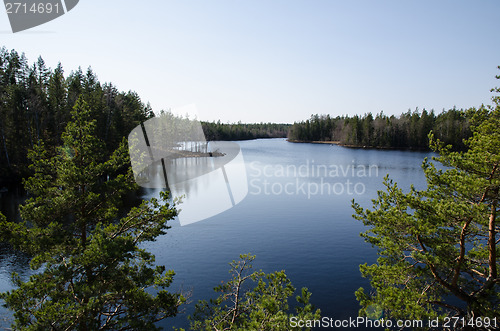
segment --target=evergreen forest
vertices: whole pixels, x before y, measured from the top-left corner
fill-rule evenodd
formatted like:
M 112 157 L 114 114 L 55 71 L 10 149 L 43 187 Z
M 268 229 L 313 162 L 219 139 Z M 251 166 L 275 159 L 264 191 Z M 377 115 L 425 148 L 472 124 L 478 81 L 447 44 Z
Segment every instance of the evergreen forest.
M 61 135 L 71 118 L 71 112 L 77 100 L 81 97 L 91 109 L 91 116 L 96 122 L 97 137 L 105 143 L 105 150 L 109 154 L 117 148 L 122 138 L 127 136 L 133 128 L 155 115 L 149 104 L 144 103 L 135 91 L 121 91 L 112 83 L 102 83 L 90 67 L 85 71 L 80 68 L 66 75 L 61 63 L 54 69 L 49 68 L 41 56 L 33 63 L 29 63 L 25 55 L 13 50 L 7 50 L 4 46 L 0 51 L 0 182 L 2 186 L 20 183 L 21 179 L 29 175 L 29 167 L 28 151 L 43 142 L 48 147 L 55 147 L 61 145 Z M 201 122 L 207 140 L 243 140 L 250 139 L 286 137 L 290 125 L 266 123 L 254 124 L 226 124 L 219 122 Z
M 85 71 L 79 68 L 66 75 L 61 63 L 54 69 L 49 68 L 41 56 L 33 63 L 29 63 L 25 55 L 2 47 L 0 51 L 0 182 L 3 186 L 17 182 L 29 175 L 27 153 L 42 141 L 49 146 L 55 147 L 61 145 L 61 135 L 69 120 L 71 111 L 80 96 L 87 103 L 96 122 L 98 138 L 104 141 L 107 154 L 117 148 L 122 138 L 127 136 L 133 128 L 155 115 L 150 105 L 142 101 L 135 91 L 121 91 L 111 82 L 102 83 L 90 67 Z M 431 130 L 438 139 L 458 150 L 465 149 L 463 141 L 471 136 L 467 111 L 454 108 L 437 114 L 432 110 L 417 110 L 409 110 L 398 117 L 386 115 L 382 112 L 374 116 L 370 114 L 349 116 L 311 115 L 310 119 L 292 124 L 261 123 L 249 124 L 240 123 L 201 122 L 207 140 L 243 140 L 265 138 L 286 138 L 294 142 L 333 142 L 352 147 L 413 149 L 429 149 L 428 135 Z
M 424 109 L 420 112 L 418 108 L 413 111 L 409 110 L 398 117 L 394 116 L 388 116 L 381 112 L 374 117 L 371 112 L 361 116 L 338 116 L 333 118 L 328 115 L 311 115 L 311 118 L 305 121 L 293 124 L 288 134 L 289 141 L 308 142 L 316 142 L 331 141 L 343 145 L 355 147 L 382 148 L 429 150 L 428 134 L 433 131 L 438 139 L 458 150 L 463 150 L 465 146 L 463 140 L 469 138 L 471 134 L 467 111 L 455 108 L 436 114 L 433 110 L 429 111 Z

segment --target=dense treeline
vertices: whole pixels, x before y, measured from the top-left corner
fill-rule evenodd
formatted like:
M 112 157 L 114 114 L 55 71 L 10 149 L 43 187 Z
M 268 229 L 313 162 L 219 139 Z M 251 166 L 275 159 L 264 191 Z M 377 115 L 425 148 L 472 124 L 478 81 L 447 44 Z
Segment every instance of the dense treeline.
M 122 92 L 110 83 L 101 84 L 90 67 L 84 74 L 80 68 L 65 77 L 63 68 L 60 62 L 54 70 L 48 68 L 41 56 L 34 64 L 29 64 L 24 54 L 19 54 L 16 50 L 8 51 L 5 47 L 0 49 L 0 182 L 11 180 L 17 181 L 28 174 L 27 167 L 29 163 L 26 152 L 43 141 L 46 146 L 59 146 L 61 142 L 61 135 L 70 119 L 70 113 L 77 99 L 81 96 L 90 108 L 93 117 L 97 122 L 97 136 L 105 142 L 108 154 L 117 148 L 121 139 L 142 121 L 154 116 L 149 106 L 144 104 L 135 92 Z
M 424 110 L 420 112 L 418 109 L 404 113 L 398 117 L 384 115 L 382 111 L 374 117 L 370 112 L 361 117 L 357 115 L 350 117 L 345 116 L 332 118 L 328 115 L 312 115 L 310 119 L 293 125 L 289 130 L 288 138 L 293 141 L 335 141 L 345 145 L 365 147 L 390 148 L 429 149 L 428 133 L 432 130 L 437 138 L 457 149 L 464 149 L 463 140 L 471 135 L 466 111 L 453 108 L 437 115 L 432 111 Z
M 60 62 L 54 70 L 48 68 L 41 56 L 35 63 L 29 64 L 24 54 L 19 54 L 16 50 L 8 51 L 5 47 L 0 49 L 0 184 L 10 180 L 17 181 L 29 174 L 27 151 L 42 142 L 46 145 L 55 147 L 61 145 L 61 135 L 70 118 L 70 113 L 77 99 L 81 96 L 91 109 L 92 116 L 97 122 L 97 137 L 103 140 L 109 153 L 116 149 L 121 139 L 142 121 L 155 116 L 150 106 L 143 103 L 136 92 L 121 92 L 111 83 L 101 84 L 90 67 L 85 73 L 80 68 L 66 76 Z M 433 111 L 409 111 L 398 117 L 378 114 L 374 117 L 371 113 L 361 116 L 331 118 L 329 115 L 314 115 L 308 120 L 294 125 L 265 123 L 255 124 L 224 124 L 220 122 L 201 122 L 207 140 L 239 140 L 287 137 L 291 140 L 308 141 L 337 141 L 346 145 L 388 148 L 407 148 L 424 149 L 428 147 L 427 133 L 433 129 L 437 138 L 460 149 L 464 147 L 462 140 L 470 135 L 469 126 L 465 110 L 451 109 L 436 116 Z
M 240 123 L 234 124 L 224 124 L 219 121 L 217 122 L 202 122 L 202 127 L 207 140 L 213 141 L 222 140 L 222 141 L 229 140 L 246 140 L 264 138 L 286 138 L 291 125 L 289 124 L 275 124 L 271 123 L 249 124 L 244 124 Z
M 91 109 L 92 116 L 97 122 L 98 137 L 104 141 L 108 152 L 115 150 L 122 138 L 128 135 L 133 128 L 154 115 L 149 105 L 143 103 L 136 92 L 121 92 L 111 83 L 101 83 L 90 67 L 85 73 L 80 68 L 66 76 L 60 62 L 54 70 L 47 67 L 42 57 L 30 65 L 24 54 L 20 54 L 14 50 L 10 51 L 3 47 L 0 51 L 0 184 L 10 180 L 17 181 L 29 174 L 27 152 L 43 141 L 45 145 L 54 147 L 61 145 L 61 135 L 70 118 L 70 113 L 77 99 L 81 96 Z M 219 122 L 202 123 L 207 140 L 240 140 L 262 138 L 286 137 L 289 129 L 290 125 L 265 123 L 257 124 L 223 124 Z

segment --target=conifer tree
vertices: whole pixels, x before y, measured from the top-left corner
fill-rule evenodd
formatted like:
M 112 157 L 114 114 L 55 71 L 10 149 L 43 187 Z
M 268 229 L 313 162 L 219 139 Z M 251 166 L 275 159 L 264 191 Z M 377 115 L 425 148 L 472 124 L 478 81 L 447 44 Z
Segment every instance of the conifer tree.
M 7 307 L 15 311 L 15 329 L 44 330 L 156 329 L 154 322 L 176 315 L 178 307 L 184 299 L 179 293 L 170 293 L 165 289 L 172 283 L 173 271 L 166 271 L 164 266 L 154 266 L 154 255 L 139 247 L 142 242 L 151 241 L 168 230 L 167 221 L 176 216 L 176 210 L 166 202 L 166 195 L 162 194 L 163 201 L 153 199 L 133 208 L 122 218 L 118 217 L 120 204 L 123 194 L 135 188 L 129 169 L 130 162 L 125 140 L 110 157 L 106 157 L 104 145 L 95 135 L 96 123 L 90 117 L 91 111 L 81 97 L 75 105 L 71 120 L 62 136 L 63 146 L 54 151 L 46 148 L 41 144 L 30 153 L 34 175 L 25 181 L 25 187 L 31 196 L 21 208 L 22 223 L 7 222 L 4 218 L 0 219 L 0 229 L 1 239 L 9 242 L 16 248 L 32 255 L 31 268 L 41 270 L 27 281 L 23 281 L 17 276 L 13 277 L 17 288 L 1 295 Z
M 500 322 L 499 232 L 500 228 L 498 221 L 500 181 L 500 98 L 493 97 L 494 105 L 468 111 L 473 134 L 465 143 L 468 148 L 466 152 L 454 152 L 430 134 L 431 147 L 441 155 L 434 159 L 444 165 L 439 167 L 425 159 L 423 166 L 428 185 L 426 190 L 419 191 L 412 187 L 408 194 L 387 177 L 385 181 L 386 191 L 379 191 L 377 199 L 373 201 L 373 210 L 365 209 L 355 203 L 356 218 L 371 228 L 362 235 L 366 241 L 378 248 L 379 256 L 377 263 L 370 266 L 365 264 L 360 267 L 363 276 L 370 278 L 373 292 L 357 291 L 356 295 L 362 306 L 361 313 L 369 315 L 372 311 L 384 310 L 386 318 L 417 319 L 441 318 L 442 323 L 446 316 L 464 318 L 459 324 L 470 323 L 461 326 L 480 329 L 486 324 L 477 324 L 478 318 L 496 318 Z
M 293 294 L 295 289 L 283 270 L 267 274 L 261 271 L 251 271 L 253 267 L 252 262 L 256 257 L 248 254 L 241 254 L 239 260 L 230 262 L 232 279 L 213 289 L 221 294 L 216 298 L 209 301 L 202 300 L 196 306 L 195 312 L 191 318 L 190 330 L 282 330 L 299 329 L 310 330 L 310 327 L 298 328 L 298 321 L 307 321 L 320 320 L 320 310 L 316 310 L 310 302 L 311 293 L 306 288 L 302 288 L 301 295 L 296 297 L 298 303 L 295 313 L 290 313 L 288 300 Z M 255 282 L 255 287 L 249 287 L 249 282 Z

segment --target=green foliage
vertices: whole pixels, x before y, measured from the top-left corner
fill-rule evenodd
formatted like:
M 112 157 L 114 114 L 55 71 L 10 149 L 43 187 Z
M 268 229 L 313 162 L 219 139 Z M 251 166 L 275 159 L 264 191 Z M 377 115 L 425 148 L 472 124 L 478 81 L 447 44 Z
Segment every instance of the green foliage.
M 140 247 L 141 243 L 154 240 L 168 230 L 167 221 L 176 216 L 176 210 L 168 204 L 166 194 L 161 194 L 161 200 L 151 199 L 132 209 L 126 216 L 119 218 L 118 213 L 123 194 L 135 188 L 130 171 L 130 164 L 125 139 L 108 158 L 103 142 L 96 137 L 96 120 L 91 120 L 92 110 L 81 96 L 76 102 L 71 121 L 62 135 L 63 146 L 54 151 L 40 143 L 29 154 L 34 175 L 25 181 L 25 187 L 31 196 L 21 208 L 22 223 L 7 222 L 4 217 L 0 219 L 0 236 L 2 240 L 10 242 L 14 247 L 32 255 L 31 267 L 41 271 L 25 282 L 14 274 L 14 281 L 17 289 L 1 294 L 7 307 L 15 311 L 15 328 L 31 330 L 49 329 L 56 330 L 76 329 L 85 330 L 116 329 L 155 329 L 155 322 L 176 314 L 178 306 L 185 300 L 180 294 L 170 293 L 165 289 L 171 284 L 174 273 L 161 266 L 154 266 L 154 256 Z
M 385 116 L 382 111 L 374 117 L 370 112 L 362 117 L 356 115 L 352 117 L 340 117 L 332 118 L 328 115 L 311 115 L 310 119 L 303 122 L 293 124 L 288 134 L 288 138 L 293 141 L 334 141 L 344 145 L 359 147 L 392 148 L 427 149 L 429 145 L 428 134 L 432 129 L 435 133 L 436 137 L 448 144 L 452 145 L 454 149 L 462 151 L 465 147 L 462 140 L 470 136 L 469 122 L 465 111 L 454 108 L 435 116 L 434 111 L 429 112 L 424 109 L 421 113 L 418 109 L 401 114 L 398 118 L 394 116 Z
M 369 307 L 381 307 L 388 318 L 425 319 L 448 316 L 471 317 L 500 317 L 500 279 L 498 272 L 500 251 L 498 219 L 500 179 L 500 104 L 498 98 L 492 98 L 496 105 L 468 110 L 473 135 L 464 143 L 468 148 L 466 152 L 453 152 L 450 146 L 430 135 L 431 147 L 441 155 L 435 159 L 445 167 L 438 167 L 425 159 L 423 166 L 428 185 L 426 190 L 419 191 L 412 187 L 409 193 L 405 193 L 387 176 L 385 180 L 386 191 L 379 191 L 377 200 L 373 200 L 373 210 L 365 209 L 353 202 L 355 217 L 369 227 L 368 231 L 362 234 L 366 241 L 379 249 L 378 263 L 370 266 L 365 264 L 359 267 L 363 276 L 370 278 L 373 292 L 368 293 L 361 289 L 355 293 L 362 306 L 361 313 L 366 314 Z
M 153 115 L 149 106 L 143 104 L 135 92 L 120 92 L 111 83 L 101 84 L 90 67 L 85 74 L 79 69 L 65 77 L 61 63 L 53 70 L 47 67 L 41 56 L 31 67 L 23 54 L 19 55 L 15 50 L 9 51 L 0 47 L 0 183 L 14 182 L 19 183 L 21 178 L 25 178 L 32 174 L 28 171 L 29 159 L 26 152 L 44 141 L 47 147 L 54 148 L 62 143 L 61 135 L 71 118 L 71 112 L 77 100 L 82 97 L 90 107 L 92 117 L 95 121 L 96 136 L 105 142 L 105 152 L 109 155 L 120 145 L 122 138 L 141 122 L 146 120 Z
M 309 302 L 311 295 L 306 288 L 302 288 L 301 295 L 296 297 L 298 303 L 295 314 L 290 313 L 288 300 L 293 294 L 295 289 L 283 270 L 268 274 L 261 271 L 252 271 L 252 262 L 256 256 L 245 254 L 240 256 L 240 260 L 230 262 L 232 279 L 217 286 L 214 290 L 221 294 L 215 299 L 209 301 L 200 301 L 196 306 L 195 312 L 191 318 L 191 330 L 290 330 L 290 319 L 293 315 L 299 320 L 320 320 L 320 311 L 315 309 Z M 252 289 L 247 282 L 252 282 L 256 285 Z
M 240 123 L 234 124 L 225 124 L 218 122 L 201 122 L 201 123 L 206 139 L 210 141 L 244 140 L 264 138 L 283 138 L 287 137 L 288 131 L 291 125 L 287 124 L 262 123 L 258 124 L 244 124 Z

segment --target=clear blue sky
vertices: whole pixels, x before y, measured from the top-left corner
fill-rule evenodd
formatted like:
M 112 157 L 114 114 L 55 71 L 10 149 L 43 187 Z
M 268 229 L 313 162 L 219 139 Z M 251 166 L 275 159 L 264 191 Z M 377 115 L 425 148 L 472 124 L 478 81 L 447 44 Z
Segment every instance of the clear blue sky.
M 155 111 L 196 103 L 201 120 L 220 120 L 224 122 L 293 122 L 305 119 L 314 113 L 333 115 L 375 113 L 398 114 L 417 107 L 439 111 L 455 106 L 463 108 L 490 103 L 490 89 L 500 83 L 493 77 L 500 73 L 496 68 L 500 63 L 500 1 L 492 0 L 478 1 L 418 1 L 250 0 L 186 0 L 168 1 L 80 0 L 79 4 L 63 17 L 28 31 L 12 34 L 5 11 L 0 12 L 0 45 L 25 53 L 31 63 L 40 55 L 52 69 L 61 61 L 67 74 L 81 66 L 84 70 L 91 65 L 101 82 L 112 82 L 121 90 L 135 90 Z

